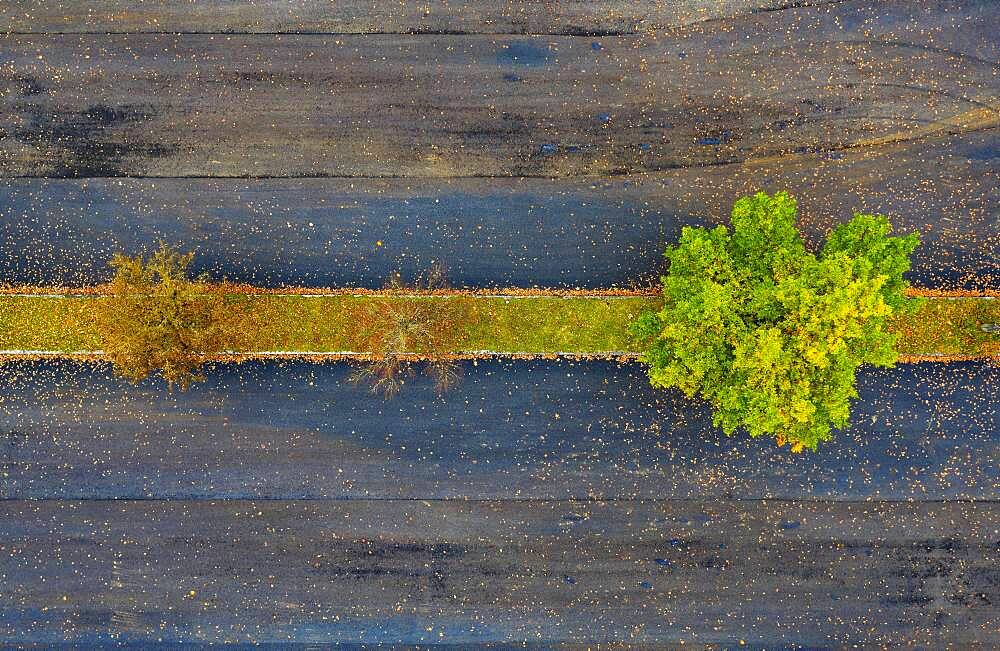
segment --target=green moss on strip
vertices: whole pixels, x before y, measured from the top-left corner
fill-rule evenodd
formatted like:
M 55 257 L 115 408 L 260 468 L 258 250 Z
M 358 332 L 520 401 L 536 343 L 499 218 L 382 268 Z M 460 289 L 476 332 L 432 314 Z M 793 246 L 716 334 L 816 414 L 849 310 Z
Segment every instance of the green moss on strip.
M 986 332 L 980 327 L 985 324 L 1000 324 L 1000 299 L 962 298 L 940 299 L 927 299 L 918 312 L 914 315 L 897 319 L 892 329 L 900 335 L 898 349 L 901 354 L 910 355 L 1000 356 L 1000 335 Z
M 635 350 L 626 327 L 642 310 L 658 306 L 659 297 L 535 297 L 497 298 L 458 296 L 412 297 L 231 295 L 227 298 L 233 314 L 230 349 L 239 352 L 285 351 L 292 352 L 365 352 L 365 314 L 373 303 L 398 300 L 447 301 L 469 301 L 471 315 L 457 352 L 482 351 L 542 354 L 560 352 L 595 354 Z M 968 298 L 962 299 L 928 299 L 917 314 L 899 318 L 892 328 L 901 335 L 898 348 L 903 355 L 991 356 L 1000 354 L 1000 335 L 982 332 L 981 324 L 1000 324 L 1000 300 Z M 96 297 L 61 298 L 0 296 L 0 348 L 7 350 L 36 350 L 69 352 L 101 349 L 101 344 L 90 310 Z
M 100 339 L 94 321 L 90 316 L 89 309 L 94 298 L 66 298 L 24 297 L 0 295 L 0 350 L 35 350 L 69 352 L 101 349 Z

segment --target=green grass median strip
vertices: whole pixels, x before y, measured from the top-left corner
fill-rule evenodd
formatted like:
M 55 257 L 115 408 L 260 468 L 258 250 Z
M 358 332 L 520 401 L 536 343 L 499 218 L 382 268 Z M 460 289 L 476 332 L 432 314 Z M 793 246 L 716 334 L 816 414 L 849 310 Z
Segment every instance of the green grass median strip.
M 317 297 L 245 294 L 228 296 L 234 320 L 231 349 L 238 352 L 363 352 L 364 316 L 380 302 L 399 300 L 444 301 L 468 301 L 469 322 L 460 329 L 463 333 L 457 352 L 478 351 L 543 354 L 556 352 L 595 354 L 635 350 L 626 330 L 629 322 L 644 309 L 656 307 L 661 300 L 651 297 L 518 297 L 514 298 L 447 296 L 412 298 L 342 295 Z M 91 312 L 95 297 L 50 298 L 46 297 L 0 296 L 0 350 L 69 352 L 99 350 L 102 345 Z M 1000 322 L 1000 300 L 966 298 L 958 299 L 928 299 L 918 314 L 900 318 L 892 328 L 900 334 L 900 353 L 915 356 L 986 356 L 1000 354 L 1000 335 L 983 332 L 981 325 Z
M 93 319 L 89 317 L 89 310 L 94 298 L 61 298 L 0 296 L 0 350 L 31 350 L 69 352 L 100 349 L 100 340 Z
M 900 334 L 898 349 L 901 354 L 918 356 L 927 355 L 975 356 L 980 357 L 1000 355 L 1000 334 L 984 332 L 982 326 L 988 324 L 1000 324 L 1000 299 L 968 298 L 945 299 L 928 299 L 917 314 L 896 320 L 893 330 Z

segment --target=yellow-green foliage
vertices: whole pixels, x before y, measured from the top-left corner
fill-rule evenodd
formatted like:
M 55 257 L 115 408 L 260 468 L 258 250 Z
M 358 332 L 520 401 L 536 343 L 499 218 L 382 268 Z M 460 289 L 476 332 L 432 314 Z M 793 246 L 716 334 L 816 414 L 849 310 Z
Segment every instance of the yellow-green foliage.
M 903 274 L 909 267 L 909 255 L 918 244 L 918 236 L 888 237 L 890 227 L 885 217 L 859 214 L 833 231 L 819 255 L 807 251 L 795 226 L 796 202 L 788 194 L 758 194 L 735 202 L 731 228 L 684 228 L 679 244 L 665 251 L 671 267 L 663 280 L 665 305 L 638 318 L 632 329 L 645 346 L 643 357 L 653 386 L 679 388 L 689 396 L 701 396 L 714 406 L 714 422 L 729 434 L 742 427 L 752 436 L 772 435 L 797 451 L 831 437 L 831 428 L 847 426 L 850 400 L 856 397 L 855 372 L 861 363 L 890 367 L 897 359 L 897 335 L 887 327 L 894 314 L 919 307 L 919 301 L 905 299 Z

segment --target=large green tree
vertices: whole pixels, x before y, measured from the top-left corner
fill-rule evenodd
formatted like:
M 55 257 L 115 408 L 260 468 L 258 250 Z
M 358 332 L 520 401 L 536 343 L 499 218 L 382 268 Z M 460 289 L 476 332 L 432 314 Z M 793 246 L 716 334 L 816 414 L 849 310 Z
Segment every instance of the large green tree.
M 688 397 L 701 396 L 714 407 L 714 423 L 729 434 L 742 427 L 752 436 L 772 435 L 796 451 L 812 448 L 848 423 L 850 399 L 856 398 L 855 372 L 862 363 L 889 367 L 897 361 L 896 336 L 887 330 L 887 322 L 895 313 L 917 309 L 917 301 L 903 296 L 908 284 L 903 277 L 920 236 L 891 237 L 889 221 L 882 215 L 856 214 L 852 220 L 835 228 L 818 254 L 808 251 L 795 225 L 797 206 L 793 198 L 782 191 L 772 196 L 762 193 L 736 201 L 732 213 L 732 228 L 684 228 L 679 243 L 665 250 L 670 269 L 662 279 L 665 303 L 660 311 L 642 314 L 631 328 L 644 347 L 643 357 L 652 386 L 680 388 Z

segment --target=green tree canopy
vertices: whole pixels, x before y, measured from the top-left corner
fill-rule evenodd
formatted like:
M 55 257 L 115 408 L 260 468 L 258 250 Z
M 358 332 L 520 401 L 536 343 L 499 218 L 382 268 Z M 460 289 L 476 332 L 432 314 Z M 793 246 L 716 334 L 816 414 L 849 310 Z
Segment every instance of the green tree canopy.
M 110 263 L 116 274 L 97 304 L 95 318 L 102 340 L 103 353 L 112 363 L 118 374 L 134 381 L 141 380 L 158 370 L 171 387 L 176 384 L 183 388 L 202 378 L 198 370 L 208 356 L 221 351 L 224 298 L 209 287 L 205 278 L 190 279 L 187 270 L 194 254 L 183 254 L 163 244 L 148 260 L 141 256 L 131 257 L 117 254 Z
M 684 227 L 679 243 L 666 249 L 669 271 L 663 279 L 664 308 L 641 315 L 631 328 L 644 347 L 643 357 L 652 386 L 680 388 L 688 397 L 701 396 L 714 407 L 714 423 L 729 435 L 742 426 L 751 436 L 774 435 L 779 444 L 790 443 L 794 451 L 810 448 L 831 437 L 831 429 L 848 425 L 850 399 L 856 398 L 855 373 L 861 363 L 890 367 L 897 361 L 896 336 L 887 331 L 887 322 L 895 313 L 917 309 L 917 301 L 903 297 L 908 284 L 902 276 L 910 267 L 909 256 L 919 243 L 918 233 L 900 237 L 888 237 L 891 228 L 885 216 L 856 214 L 850 222 L 835 227 L 818 255 L 808 252 L 795 224 L 797 202 L 784 191 L 771 196 L 762 192 L 736 201 L 732 213 L 732 230 L 722 225 L 713 229 Z

